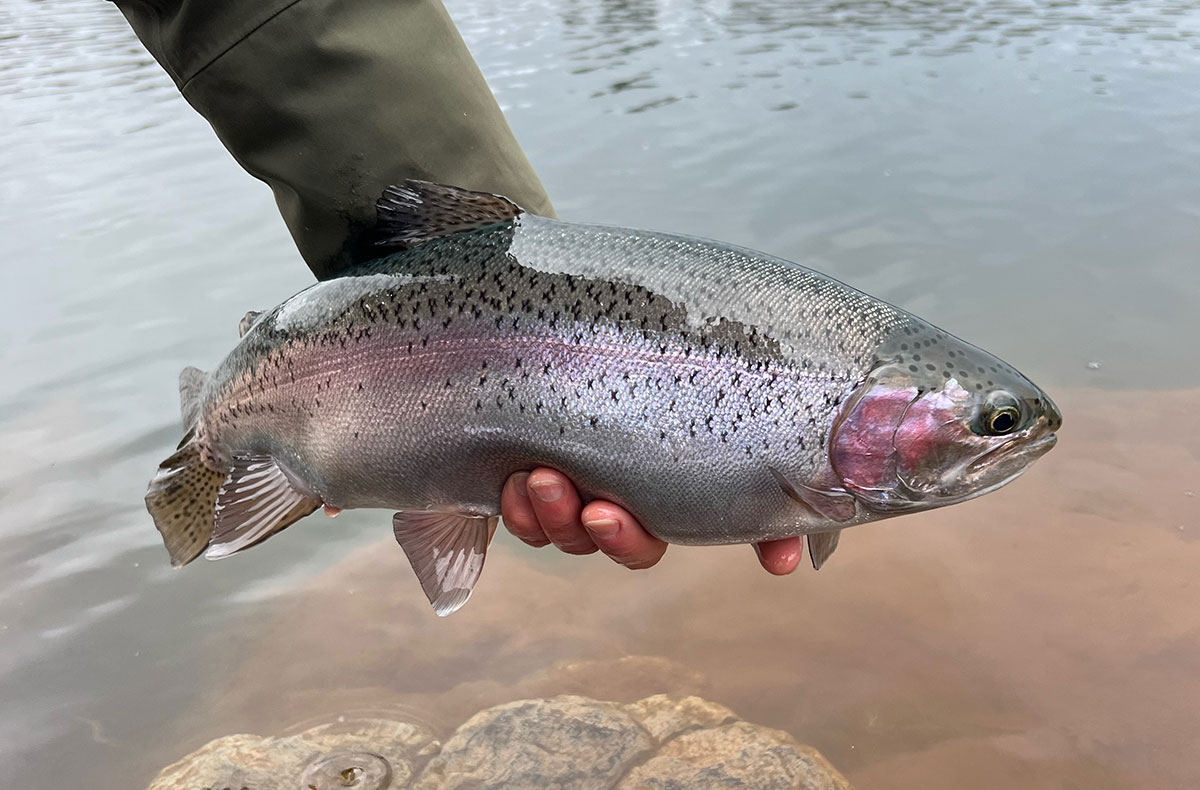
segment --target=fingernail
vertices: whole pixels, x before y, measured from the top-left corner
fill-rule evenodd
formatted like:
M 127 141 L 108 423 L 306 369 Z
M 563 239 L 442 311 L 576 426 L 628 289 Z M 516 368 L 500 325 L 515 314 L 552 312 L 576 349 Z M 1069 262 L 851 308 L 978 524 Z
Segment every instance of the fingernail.
M 556 501 L 562 497 L 564 493 L 564 488 L 557 480 L 540 478 L 528 481 L 528 486 L 539 500 L 546 503 L 551 503 Z
M 601 518 L 599 519 L 584 521 L 584 526 L 592 533 L 600 537 L 610 537 L 614 535 L 618 532 L 620 525 L 617 520 L 609 518 Z
M 516 491 L 521 498 L 528 499 L 528 492 L 527 488 L 528 480 L 530 476 L 528 472 L 519 472 L 513 475 L 513 484 Z

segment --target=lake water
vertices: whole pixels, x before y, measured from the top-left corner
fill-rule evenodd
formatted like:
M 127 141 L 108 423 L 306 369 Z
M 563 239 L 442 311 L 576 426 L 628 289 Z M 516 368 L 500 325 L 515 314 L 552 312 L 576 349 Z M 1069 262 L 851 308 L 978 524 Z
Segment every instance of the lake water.
M 264 186 L 243 174 L 134 38 L 115 9 L 97 0 L 0 0 L 0 295 L 0 763 L 8 787 L 142 787 L 160 767 L 216 736 L 239 731 L 274 733 L 353 710 L 402 710 L 448 728 L 488 703 L 571 691 L 625 700 L 660 691 L 699 693 L 820 748 L 860 788 L 1172 788 L 1200 786 L 1200 348 L 1200 11 L 1187 2 L 827 2 L 452 0 L 448 5 L 562 216 L 717 237 L 803 262 L 913 311 L 1011 361 L 1054 395 L 1067 418 L 1059 446 L 1013 487 L 966 505 L 851 531 L 822 572 L 770 579 L 745 547 L 672 549 L 658 569 L 634 575 L 604 561 L 530 550 L 504 535 L 470 606 L 448 621 L 433 618 L 380 511 L 307 521 L 245 556 L 173 572 L 141 501 L 149 476 L 179 438 L 175 376 L 186 363 L 209 367 L 230 349 L 243 312 L 275 304 L 310 281 Z

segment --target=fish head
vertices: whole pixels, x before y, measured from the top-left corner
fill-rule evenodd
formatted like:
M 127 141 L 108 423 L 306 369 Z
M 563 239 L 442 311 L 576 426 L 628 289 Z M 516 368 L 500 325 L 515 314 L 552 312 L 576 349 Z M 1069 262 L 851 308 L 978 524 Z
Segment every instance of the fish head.
M 1053 446 L 1063 417 L 1050 397 L 1022 374 L 988 353 L 931 327 L 920 327 L 889 342 L 879 351 L 874 369 L 842 407 L 832 429 L 829 445 L 830 462 L 843 487 L 873 513 L 893 514 L 930 509 L 971 499 L 1010 483 Z

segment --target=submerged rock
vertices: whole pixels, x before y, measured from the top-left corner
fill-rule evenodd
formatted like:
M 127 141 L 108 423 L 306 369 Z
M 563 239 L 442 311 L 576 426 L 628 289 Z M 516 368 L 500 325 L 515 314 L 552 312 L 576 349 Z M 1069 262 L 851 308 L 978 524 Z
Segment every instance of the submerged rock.
M 410 723 L 377 719 L 357 719 L 321 725 L 289 737 L 266 737 L 238 734 L 217 739 L 163 770 L 150 786 L 154 790 L 283 790 L 327 790 L 349 786 L 361 790 L 408 787 L 418 768 L 437 750 L 437 742 L 431 732 L 422 726 Z
M 517 701 L 488 708 L 465 722 L 442 744 L 424 724 L 376 719 L 357 719 L 323 725 L 286 738 L 234 735 L 217 739 L 160 772 L 149 790 L 338 790 L 343 787 L 358 790 L 489 790 L 546 790 L 705 790 L 709 788 L 753 788 L 757 790 L 849 790 L 850 784 L 815 749 L 799 744 L 787 733 L 742 721 L 726 708 L 700 698 L 660 695 L 625 704 L 572 696 Z

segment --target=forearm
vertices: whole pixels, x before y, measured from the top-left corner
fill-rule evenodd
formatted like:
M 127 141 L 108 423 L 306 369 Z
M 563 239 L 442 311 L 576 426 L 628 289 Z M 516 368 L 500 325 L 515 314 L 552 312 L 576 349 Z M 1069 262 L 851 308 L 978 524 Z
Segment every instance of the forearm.
M 374 221 L 374 202 L 386 185 L 413 177 L 503 194 L 533 212 L 553 215 L 549 200 L 440 0 L 116 0 L 139 37 L 173 79 L 189 102 L 211 123 L 219 138 L 245 169 L 271 186 L 284 218 L 304 258 L 318 276 L 327 276 L 355 257 L 357 234 Z

